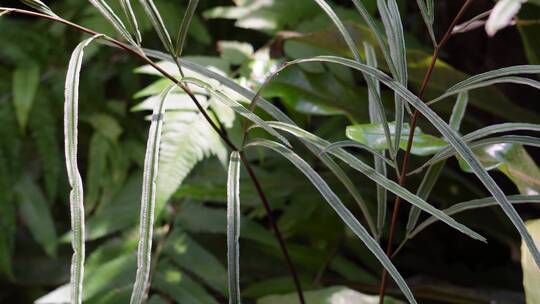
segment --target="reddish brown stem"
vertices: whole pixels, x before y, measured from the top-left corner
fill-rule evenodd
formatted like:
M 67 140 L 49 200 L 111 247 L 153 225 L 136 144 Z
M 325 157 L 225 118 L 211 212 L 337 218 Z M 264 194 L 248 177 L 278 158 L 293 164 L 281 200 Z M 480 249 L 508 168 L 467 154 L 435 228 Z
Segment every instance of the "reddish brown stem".
M 449 27 L 447 31 L 434 50 L 430 64 L 420 87 L 418 97 L 422 99 L 427 88 L 436 64 L 438 58 L 442 49 L 448 41 L 452 33 L 452 31 L 464 14 L 469 6 L 474 0 L 467 0 L 463 5 Z M 403 187 L 406 182 L 407 174 L 411 152 L 413 144 L 414 134 L 420 114 L 418 110 L 415 110 L 411 117 L 410 126 L 410 130 L 408 138 L 407 147 L 404 156 L 399 178 L 399 185 Z M 392 214 L 386 253 L 388 257 L 392 257 L 392 246 L 394 239 L 400 205 L 402 200 L 400 196 L 396 196 L 395 198 L 393 214 Z M 383 268 L 381 276 L 381 283 L 379 293 L 380 299 L 379 303 L 383 304 L 386 290 L 388 274 L 385 268 Z

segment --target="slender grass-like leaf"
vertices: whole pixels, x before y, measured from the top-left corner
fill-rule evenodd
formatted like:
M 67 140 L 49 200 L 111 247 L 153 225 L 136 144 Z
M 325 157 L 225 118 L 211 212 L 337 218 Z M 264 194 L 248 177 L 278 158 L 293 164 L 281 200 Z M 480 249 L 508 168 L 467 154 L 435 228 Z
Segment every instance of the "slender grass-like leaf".
M 381 235 L 384 227 L 387 209 L 387 194 L 386 189 L 377 184 L 377 228 L 379 235 Z M 368 92 L 369 114 L 371 123 L 379 124 L 383 123 L 383 118 L 382 120 L 377 111 L 377 96 L 371 93 L 371 88 L 368 88 Z M 366 60 L 367 64 L 377 69 L 377 65 L 378 65 L 375 51 L 371 45 L 365 43 L 364 45 Z M 376 171 L 382 175 L 387 176 L 387 170 L 386 166 L 382 160 L 374 154 L 374 166 Z M 377 94 L 380 95 L 380 83 L 373 79 L 376 85 Z M 383 158 L 385 158 L 385 152 L 383 149 L 382 154 Z M 401 139 L 398 134 L 395 139 Z M 398 145 L 395 149 L 399 149 Z
M 433 0 L 427 0 L 427 3 L 422 0 L 416 0 L 417 4 L 419 8 L 423 19 L 428 31 L 430 37 L 432 41 L 434 46 L 437 46 L 437 42 L 435 37 L 433 28 L 434 16 L 434 9 Z
M 463 86 L 458 88 L 452 89 L 447 90 L 444 94 L 428 102 L 427 104 L 430 105 L 441 100 L 450 96 L 475 89 L 481 88 L 489 86 L 496 84 L 506 83 L 519 84 L 526 85 L 540 90 L 540 82 L 529 78 L 520 77 L 512 76 L 504 77 L 492 79 L 480 82 L 476 82 L 469 85 Z
M 471 149 L 473 149 L 489 145 L 507 143 L 523 145 L 523 146 L 540 147 L 540 138 L 528 136 L 514 135 L 505 135 L 507 136 L 496 137 L 484 139 L 478 141 L 472 142 L 468 144 Z M 425 168 L 425 167 L 430 166 L 452 157 L 458 153 L 456 151 L 450 148 L 440 152 L 435 155 L 419 168 L 414 170 L 409 174 L 415 174 L 419 172 Z
M 152 242 L 156 192 L 156 181 L 158 172 L 159 154 L 159 148 L 161 140 L 161 132 L 163 124 L 164 108 L 167 97 L 176 86 L 175 84 L 165 89 L 161 95 L 159 104 L 155 106 L 152 117 L 152 122 L 150 127 L 146 150 L 144 166 L 140 218 L 140 233 L 137 257 L 137 267 L 136 278 L 131 297 L 130 304 L 140 304 L 145 299 L 151 264 Z
M 175 51 L 173 46 L 172 41 L 163 21 L 159 12 L 152 0 L 139 0 L 152 24 L 158 35 L 163 45 L 168 52 L 172 55 Z
M 496 78 L 505 76 L 509 76 L 523 74 L 540 74 L 540 65 L 522 65 L 518 66 L 507 67 L 499 69 L 490 71 L 476 75 L 470 77 L 465 80 L 458 83 L 449 88 L 447 91 L 452 91 L 473 85 L 477 83 L 482 82 Z
M 392 60 L 396 68 L 396 72 L 393 77 L 406 87 L 408 78 L 406 52 L 406 48 L 400 14 L 399 13 L 399 8 L 395 0 L 377 0 L 377 4 L 379 11 L 388 39 L 388 43 Z M 404 117 L 404 102 L 398 94 L 395 94 L 395 134 L 400 134 L 403 127 Z M 396 136 L 394 143 L 394 150 L 396 154 L 392 155 L 395 160 L 401 139 L 399 136 Z
M 120 34 L 131 44 L 136 47 L 137 45 L 136 41 L 134 41 L 131 35 L 121 20 L 104 0 L 89 0 L 92 5 L 97 8 L 100 12 L 113 26 L 117 31 Z
M 71 287 L 71 299 L 72 303 L 82 303 L 83 282 L 85 251 L 85 243 L 84 238 L 85 232 L 85 214 L 83 200 L 83 185 L 77 164 L 78 160 L 77 152 L 78 148 L 78 110 L 79 80 L 84 52 L 84 48 L 97 38 L 99 35 L 90 38 L 80 43 L 73 52 L 70 60 L 66 77 L 65 88 L 64 123 L 65 155 L 68 178 L 71 189 L 70 196 L 70 201 L 71 223 L 73 233 L 72 244 L 74 252 L 72 257 L 70 285 Z
M 478 199 L 456 204 L 449 208 L 444 210 L 445 213 L 449 215 L 454 215 L 465 211 L 494 206 L 498 206 L 498 202 L 492 197 L 487 197 L 489 198 Z M 536 203 L 540 203 L 540 195 L 513 195 L 506 198 L 512 204 Z M 438 221 L 435 217 L 430 217 L 421 223 L 410 233 L 409 237 L 412 238 L 432 224 Z
M 357 49 L 354 41 L 347 29 L 333 10 L 324 0 L 314 0 L 323 10 L 330 18 L 337 28 L 345 41 L 353 56 L 357 62 L 363 64 L 364 62 L 361 57 Z M 377 110 L 380 116 L 383 121 L 383 127 L 387 141 L 388 143 L 392 142 L 387 120 L 386 116 L 386 112 L 384 106 L 378 93 L 376 89 L 376 84 L 372 78 L 367 77 L 364 75 L 368 86 L 371 90 L 377 101 Z M 392 145 L 389 146 L 391 155 L 395 155 L 396 151 Z
M 336 148 L 329 152 L 346 163 L 389 191 L 401 197 L 410 203 L 435 216 L 450 226 L 474 239 L 485 241 L 485 238 L 451 218 L 445 215 L 442 211 L 437 209 L 420 198 L 377 172 L 371 167 L 349 153 L 342 149 Z M 268 122 L 268 124 L 274 128 L 287 132 L 297 137 L 307 141 L 324 149 L 328 147 L 330 143 L 323 139 L 296 126 L 280 122 Z
M 483 167 L 479 160 L 475 156 L 473 152 L 459 135 L 441 118 L 421 100 L 398 82 L 392 79 L 384 73 L 378 70 L 363 64 L 344 58 L 329 56 L 320 56 L 318 57 L 298 60 L 291 62 L 291 64 L 315 62 L 332 62 L 340 65 L 349 67 L 373 76 L 399 94 L 425 117 L 429 120 L 432 125 L 446 138 L 451 146 L 456 149 L 465 162 L 469 165 L 474 173 L 500 204 L 503 210 L 520 234 L 523 240 L 527 245 L 537 264 L 540 268 L 540 254 L 531 236 L 528 232 L 522 220 L 517 212 L 509 202 L 503 192 Z
M 395 281 L 410 303 L 417 303 L 411 291 L 403 278 L 378 244 L 369 234 L 367 230 L 363 227 L 349 210 L 345 206 L 334 192 L 330 188 L 324 180 L 301 158 L 291 150 L 284 146 L 276 142 L 261 139 L 250 142 L 246 147 L 256 146 L 271 149 L 285 157 L 301 171 L 311 182 L 317 189 L 350 229 L 355 233 L 382 264 Z
M 417 193 L 418 196 L 424 199 L 428 198 L 440 175 L 446 163 L 444 161 L 430 166 L 428 170 L 424 176 Z M 450 127 L 458 132 L 459 130 L 468 105 L 468 92 L 464 92 L 459 94 L 451 115 L 449 122 Z M 416 225 L 421 212 L 418 208 L 413 208 L 410 209 L 407 225 L 406 227 L 408 235 Z
M 187 35 L 190 24 L 194 15 L 199 2 L 199 0 L 190 0 L 184 16 L 179 30 L 177 39 L 176 44 L 175 54 L 178 58 L 181 56 Z
M 214 97 L 239 114 L 253 122 L 262 128 L 269 133 L 274 136 L 287 145 L 290 146 L 290 144 L 287 139 L 270 127 L 267 123 L 252 112 L 219 90 L 213 87 L 209 84 L 201 80 L 194 78 L 188 77 L 184 77 L 181 81 L 186 83 L 190 83 L 204 89 Z
M 177 61 L 170 55 L 154 50 L 144 49 L 145 54 L 156 59 L 172 62 L 178 62 L 182 67 L 217 81 L 225 88 L 245 98 L 244 102 L 249 102 L 255 99 L 257 106 L 263 110 L 275 119 L 289 124 L 296 125 L 293 121 L 278 108 L 270 102 L 254 92 L 238 84 L 232 80 L 217 73 L 206 67 L 187 60 Z M 369 210 L 366 203 L 356 188 L 354 184 L 347 175 L 333 159 L 327 155 L 321 153 L 321 149 L 307 142 L 303 141 L 306 146 L 313 154 L 318 156 L 321 160 L 332 172 L 345 187 L 359 206 L 367 222 L 370 229 L 375 236 L 376 228 L 371 218 Z
M 135 42 L 139 45 L 141 44 L 142 40 L 141 32 L 140 31 L 136 17 L 131 4 L 131 0 L 120 0 L 121 5 L 129 25 L 134 37 Z
M 227 194 L 227 240 L 228 280 L 229 304 L 237 304 L 241 303 L 239 275 L 239 257 L 240 253 L 239 248 L 240 224 L 240 198 L 239 194 L 240 178 L 240 156 L 238 152 L 235 151 L 231 153 L 228 171 Z
M 344 148 L 358 148 L 369 152 L 374 155 L 374 159 L 380 160 L 392 167 L 395 168 L 395 165 L 393 161 L 389 159 L 381 153 L 364 144 L 360 143 L 350 140 L 343 140 L 345 141 L 334 142 L 324 149 L 321 153 L 330 153 L 333 149 Z
M 37 10 L 39 10 L 38 11 L 51 16 L 58 17 L 48 6 L 41 1 L 39 0 L 21 0 L 24 4 Z

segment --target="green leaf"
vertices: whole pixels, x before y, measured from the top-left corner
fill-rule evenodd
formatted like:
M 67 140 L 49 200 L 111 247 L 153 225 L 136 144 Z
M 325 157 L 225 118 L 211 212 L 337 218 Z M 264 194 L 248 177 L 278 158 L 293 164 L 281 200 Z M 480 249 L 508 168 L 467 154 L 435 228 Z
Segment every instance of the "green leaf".
M 388 149 L 389 145 L 386 140 L 381 124 L 360 124 L 356 125 L 348 126 L 346 130 L 347 137 L 360 143 L 364 144 L 373 149 L 378 150 L 383 150 Z M 441 139 L 434 136 L 423 133 L 421 129 L 416 128 L 411 153 L 416 155 L 425 156 L 435 154 L 448 145 L 448 143 Z M 405 123 L 400 135 L 400 148 L 405 150 L 407 146 L 408 135 L 410 131 L 409 125 Z M 396 136 L 394 123 L 390 123 L 391 136 Z
M 167 239 L 163 248 L 163 253 L 171 259 L 172 263 L 196 276 L 210 288 L 224 295 L 227 293 L 227 270 L 217 258 L 210 252 L 198 243 L 186 233 L 179 228 L 173 230 L 171 234 Z
M 171 54 L 175 54 L 174 45 L 173 47 L 172 41 L 163 21 L 159 12 L 152 0 L 138 0 L 143 7 L 145 11 L 160 39 L 163 45 L 167 51 Z
M 219 303 L 212 297 L 211 297 L 205 289 L 189 277 L 185 272 L 181 272 L 176 269 L 173 266 L 166 263 L 160 263 L 152 282 L 152 287 L 161 292 L 169 296 L 178 303 L 187 304 L 197 304 L 202 303 L 215 304 Z
M 123 129 L 115 118 L 106 114 L 100 113 L 98 114 L 94 114 L 87 118 L 88 121 L 94 128 L 97 131 L 103 136 L 111 141 L 112 143 L 116 143 L 121 134 L 123 133 Z
M 91 136 L 88 157 L 88 166 L 86 180 L 86 192 L 85 199 L 87 212 L 91 211 L 97 204 L 100 193 L 101 187 L 104 186 L 103 178 L 107 173 L 107 165 L 106 161 L 110 146 L 108 141 L 104 136 L 99 133 L 95 133 Z
M 114 12 L 110 7 L 105 0 L 90 0 L 90 3 L 95 6 L 106 19 L 111 23 L 118 33 L 119 33 L 131 44 L 135 46 L 138 44 L 133 39 L 131 35 L 121 20 Z
M 338 286 L 316 290 L 308 291 L 304 293 L 306 301 L 306 303 L 313 304 L 342 304 L 351 303 L 362 304 L 379 303 L 379 297 L 364 294 L 346 287 Z M 288 294 L 284 295 L 270 295 L 257 300 L 257 304 L 295 304 L 299 303 L 298 298 L 296 294 Z M 384 304 L 400 304 L 404 302 L 389 297 L 385 297 Z
M 540 291 L 538 287 L 540 283 L 540 268 L 536 264 L 534 259 L 526 248 L 526 244 L 522 242 L 521 251 L 521 263 L 523 271 L 523 284 L 525 289 L 526 301 L 527 304 L 532 304 L 537 303 L 540 299 Z M 533 237 L 536 244 L 540 247 L 540 220 L 535 220 L 527 222 L 527 227 Z
M 245 147 L 254 146 L 258 146 L 267 148 L 279 153 L 286 158 L 300 170 L 312 183 L 351 230 L 356 234 L 383 265 L 388 272 L 394 279 L 399 287 L 407 298 L 412 303 L 417 303 L 413 295 L 403 278 L 378 244 L 369 234 L 363 226 L 358 221 L 350 211 L 345 207 L 341 201 L 322 178 L 301 158 L 291 150 L 278 143 L 261 139 L 250 143 Z
M 233 152 L 231 153 L 228 173 L 227 194 L 227 238 L 228 284 L 229 304 L 241 303 L 240 288 L 240 269 L 239 262 L 240 250 L 239 246 L 240 228 L 240 190 L 239 186 L 240 170 L 240 156 L 238 152 Z
M 41 1 L 39 0 L 21 0 L 21 2 L 43 13 L 48 15 L 57 17 L 57 15 L 46 5 Z
M 186 11 L 181 24 L 178 34 L 176 45 L 175 56 L 180 57 L 182 53 L 187 35 L 190 24 L 194 15 L 199 2 L 199 0 L 190 0 L 186 9 Z
M 16 186 L 15 189 L 19 202 L 21 215 L 33 237 L 44 249 L 47 254 L 52 257 L 56 257 L 57 247 L 57 236 L 53 220 L 48 203 L 43 193 L 35 183 L 29 176 L 25 176 Z
M 140 32 L 137 20 L 131 4 L 131 0 L 121 0 L 120 2 L 125 15 L 128 21 L 132 33 L 134 34 L 135 38 L 135 42 L 139 45 L 141 44 L 142 40 L 141 32 Z
M 435 37 L 433 28 L 434 16 L 434 9 L 433 0 L 427 0 L 427 6 L 424 0 L 416 0 L 418 6 L 420 10 L 422 17 L 427 28 L 429 34 L 434 46 L 437 46 L 437 42 Z
M 85 47 L 100 36 L 99 35 L 90 38 L 80 43 L 73 52 L 70 61 L 66 77 L 65 92 L 64 124 L 65 142 L 65 156 L 69 183 L 71 188 L 70 197 L 71 225 L 72 223 L 73 236 L 72 245 L 74 252 L 71 267 L 71 295 L 73 303 L 82 303 L 82 298 L 85 248 L 84 233 L 85 226 L 84 217 L 83 190 L 82 181 L 78 167 L 78 157 L 77 153 L 78 145 L 78 113 L 79 81 Z
M 152 121 L 149 132 L 144 166 L 142 192 L 141 197 L 140 230 L 139 245 L 137 255 L 137 272 L 131 298 L 131 304 L 137 304 L 142 303 L 146 296 L 151 264 L 152 240 L 157 186 L 156 187 L 160 150 L 161 138 L 163 125 L 164 105 L 169 94 L 176 86 L 173 84 L 163 91 L 160 97 L 160 103 L 155 106 L 152 117 Z
M 450 128 L 438 115 L 416 96 L 401 85 L 383 73 L 371 67 L 343 58 L 328 56 L 321 56 L 313 59 L 297 60 L 296 63 L 305 62 L 332 62 L 368 73 L 375 77 L 399 94 L 425 117 L 429 120 L 431 124 L 439 130 L 454 149 L 456 149 L 460 155 L 472 169 L 476 175 L 484 185 L 497 200 L 505 213 L 519 232 L 522 238 L 527 244 L 538 265 L 540 265 L 540 253 L 534 243 L 530 235 L 527 231 L 522 220 L 517 212 L 508 201 L 503 192 L 474 155 L 471 150 L 455 131 Z
M 456 204 L 444 210 L 443 211 L 450 216 L 453 215 L 458 214 L 464 211 L 471 210 L 488 207 L 497 206 L 498 202 L 492 197 L 477 199 Z M 540 203 L 540 195 L 513 195 L 507 197 L 508 201 L 513 204 Z M 411 232 L 409 237 L 412 238 L 420 232 L 432 224 L 439 221 L 434 217 L 430 217 L 424 221 L 420 224 Z
M 19 67 L 13 72 L 13 102 L 18 122 L 22 132 L 24 132 L 26 128 L 30 112 L 32 108 L 39 84 L 40 78 L 39 80 L 40 72 L 38 64 L 31 63 L 29 66 Z

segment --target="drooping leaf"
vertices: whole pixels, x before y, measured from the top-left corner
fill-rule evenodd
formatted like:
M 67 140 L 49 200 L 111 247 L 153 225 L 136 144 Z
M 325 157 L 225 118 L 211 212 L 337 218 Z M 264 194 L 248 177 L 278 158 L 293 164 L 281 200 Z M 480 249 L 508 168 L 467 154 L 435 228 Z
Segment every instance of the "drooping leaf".
M 71 267 L 71 301 L 74 303 L 82 303 L 82 298 L 85 250 L 85 228 L 82 180 L 78 168 L 78 113 L 79 81 L 85 47 L 100 36 L 94 36 L 80 43 L 73 52 L 70 60 L 66 78 L 65 87 L 64 125 L 65 141 L 65 155 L 68 177 L 71 189 L 70 199 L 71 222 L 73 233 L 72 245 L 74 252 Z
M 239 248 L 240 226 L 240 192 L 239 188 L 240 168 L 240 156 L 238 152 L 232 152 L 230 158 L 227 188 L 228 195 L 227 204 L 227 253 L 229 304 L 236 304 L 241 303 L 240 288 L 240 273 L 239 260 L 240 252 Z
M 352 213 L 345 207 L 341 201 L 329 187 L 325 181 L 302 159 L 291 150 L 278 143 L 265 140 L 256 140 L 246 146 L 258 146 L 271 149 L 285 157 L 301 171 L 312 183 L 323 196 L 344 222 L 364 243 L 383 265 L 394 279 L 404 294 L 411 303 L 417 303 L 413 295 L 403 278 L 377 243 L 369 234 L 365 229 L 356 219 Z
M 40 73 L 38 64 L 32 63 L 30 65 L 17 68 L 13 74 L 13 102 L 17 118 L 21 131 L 25 131 L 27 124 L 29 115 L 32 108 L 39 84 L 39 79 Z
M 140 304 L 145 300 L 151 265 L 152 243 L 157 185 L 158 166 L 159 162 L 161 138 L 163 125 L 164 107 L 168 94 L 176 87 L 172 85 L 164 90 L 160 98 L 160 103 L 155 105 L 148 137 L 143 176 L 143 181 L 141 198 L 140 221 L 140 231 L 139 244 L 137 254 L 137 272 L 130 303 L 134 304 Z

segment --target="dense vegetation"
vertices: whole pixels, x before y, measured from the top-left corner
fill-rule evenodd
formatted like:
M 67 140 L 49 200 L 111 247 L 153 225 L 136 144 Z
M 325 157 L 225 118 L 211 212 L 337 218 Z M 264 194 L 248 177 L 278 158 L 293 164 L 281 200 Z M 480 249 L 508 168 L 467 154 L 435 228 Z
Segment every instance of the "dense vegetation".
M 529 0 L 505 27 L 488 36 L 482 21 L 488 18 L 493 1 L 319 0 L 285 0 L 115 1 L 81 0 L 42 1 L 3 2 L 2 6 L 38 11 L 41 16 L 4 9 L 0 11 L 0 303 L 79 303 L 141 303 L 148 293 L 148 303 L 239 303 L 299 303 L 300 286 L 307 303 L 321 303 L 333 297 L 333 303 L 377 303 L 381 277 L 389 270 L 386 303 L 413 302 L 409 289 L 418 303 L 526 303 L 535 303 L 540 257 L 521 220 L 539 219 L 540 174 L 538 154 L 540 123 L 540 82 L 540 4 Z M 448 43 L 441 43 L 453 21 L 462 23 L 483 14 L 466 30 L 450 32 Z M 540 234 L 537 221 L 526 224 L 537 243 Z M 83 31 L 57 21 L 65 19 L 83 27 Z M 439 61 L 432 61 L 434 49 L 440 50 Z M 524 1 L 501 0 L 511 6 Z M 468 77 L 490 71 L 477 79 Z M 389 243 L 391 259 L 385 259 Z M 396 194 L 404 200 L 395 204 Z

